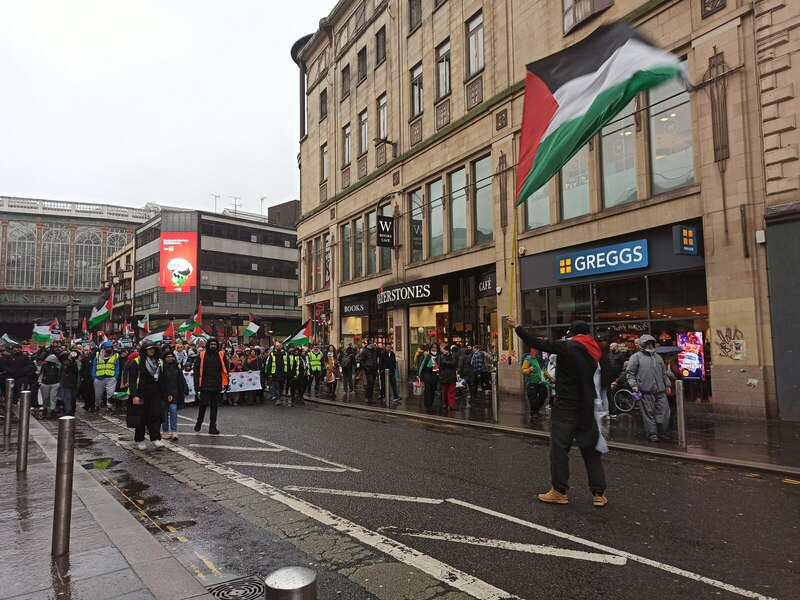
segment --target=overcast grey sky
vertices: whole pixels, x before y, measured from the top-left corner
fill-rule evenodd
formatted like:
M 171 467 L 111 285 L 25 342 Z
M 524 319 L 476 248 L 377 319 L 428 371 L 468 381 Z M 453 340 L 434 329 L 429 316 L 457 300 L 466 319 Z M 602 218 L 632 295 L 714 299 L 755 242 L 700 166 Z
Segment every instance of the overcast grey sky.
M 231 206 L 233 196 L 242 197 L 243 211 L 260 212 L 260 197 L 268 196 L 265 206 L 298 197 L 298 70 L 288 54 L 293 43 L 301 36 L 316 30 L 319 20 L 330 12 L 337 0 L 76 0 L 0 0 L 0 195 L 112 203 L 139 207 L 148 201 L 209 210 L 214 206 L 211 194 L 220 194 L 219 209 Z

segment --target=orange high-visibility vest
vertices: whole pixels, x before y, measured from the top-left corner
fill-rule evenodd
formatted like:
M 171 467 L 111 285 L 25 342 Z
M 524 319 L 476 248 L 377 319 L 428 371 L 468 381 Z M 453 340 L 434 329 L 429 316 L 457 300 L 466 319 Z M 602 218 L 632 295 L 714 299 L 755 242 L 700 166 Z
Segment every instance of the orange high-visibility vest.
M 219 355 L 221 366 L 221 370 L 222 384 L 223 388 L 229 384 L 228 372 L 225 363 L 224 352 L 219 350 Z M 200 354 L 200 370 L 198 382 L 198 386 L 202 386 L 203 369 L 203 365 L 206 351 L 202 351 Z

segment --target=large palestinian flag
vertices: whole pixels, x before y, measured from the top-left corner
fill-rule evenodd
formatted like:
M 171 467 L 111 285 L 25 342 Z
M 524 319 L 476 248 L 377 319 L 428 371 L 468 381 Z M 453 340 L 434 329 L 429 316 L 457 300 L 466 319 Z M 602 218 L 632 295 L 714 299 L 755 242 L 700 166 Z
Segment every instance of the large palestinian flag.
M 51 319 L 41 319 L 34 322 L 33 327 L 32 335 L 31 339 L 34 341 L 43 343 L 50 342 L 54 339 L 53 332 L 58 325 L 57 319 L 49 320 Z
M 562 51 L 527 65 L 519 163 L 517 177 L 517 206 L 524 201 L 548 181 L 594 136 L 640 93 L 684 74 L 679 58 L 653 45 L 627 23 L 619 22 L 600 27 L 586 38 Z
M 110 286 L 102 291 L 94 307 L 93 307 L 90 315 L 88 324 L 89 328 L 94 328 L 103 322 L 110 319 L 111 317 L 113 305 L 113 286 Z
M 306 345 L 309 343 L 311 332 L 310 320 L 308 320 L 296 331 L 284 340 L 283 344 L 296 345 Z

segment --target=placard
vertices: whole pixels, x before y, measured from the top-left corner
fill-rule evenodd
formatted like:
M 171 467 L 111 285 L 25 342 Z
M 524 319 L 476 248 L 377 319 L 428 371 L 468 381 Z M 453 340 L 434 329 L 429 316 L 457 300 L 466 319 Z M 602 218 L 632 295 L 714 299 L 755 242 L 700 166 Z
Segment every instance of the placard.
M 229 377 L 230 393 L 258 390 L 262 390 L 260 374 L 258 371 L 229 372 Z

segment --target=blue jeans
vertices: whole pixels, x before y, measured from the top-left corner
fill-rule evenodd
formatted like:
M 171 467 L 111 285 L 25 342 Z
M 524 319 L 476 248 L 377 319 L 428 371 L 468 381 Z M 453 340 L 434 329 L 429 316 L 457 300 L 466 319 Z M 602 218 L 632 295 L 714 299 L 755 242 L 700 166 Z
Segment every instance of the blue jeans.
M 176 403 L 165 404 L 162 418 L 162 431 L 165 433 L 172 431 L 173 432 L 177 432 L 177 420 L 178 404 Z
M 271 383 L 271 399 L 276 401 L 280 400 L 282 396 L 283 388 L 284 381 L 281 379 L 279 380 L 273 377 Z

